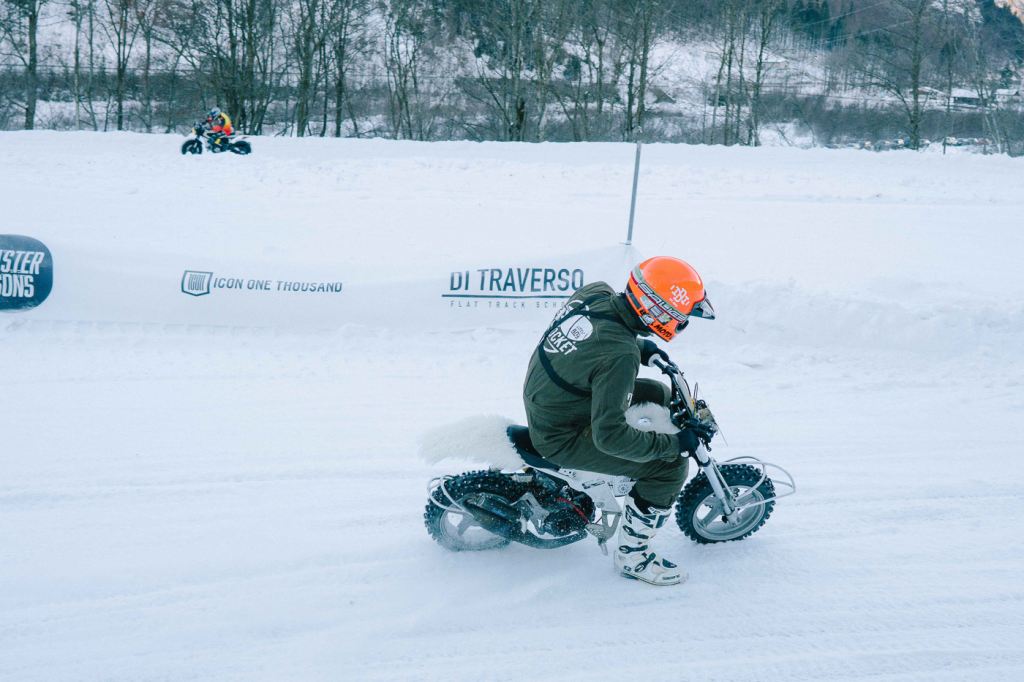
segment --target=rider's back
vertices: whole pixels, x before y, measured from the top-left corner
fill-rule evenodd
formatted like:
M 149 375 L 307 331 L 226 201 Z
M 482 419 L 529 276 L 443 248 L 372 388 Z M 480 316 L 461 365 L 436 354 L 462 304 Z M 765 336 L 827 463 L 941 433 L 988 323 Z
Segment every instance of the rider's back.
M 554 319 L 559 319 L 572 309 L 582 311 L 585 301 L 590 315 L 572 315 L 546 333 L 540 348 L 531 358 L 524 387 L 524 398 L 531 435 L 535 446 L 545 456 L 556 455 L 580 437 L 591 438 L 591 425 L 607 412 L 619 416 L 628 405 L 628 395 L 609 395 L 605 385 L 632 386 L 641 361 L 636 343 L 637 328 L 630 321 L 616 292 L 605 282 L 594 282 L 579 289 Z M 584 395 L 579 395 L 557 384 L 540 360 L 539 353 L 544 353 L 557 377 Z

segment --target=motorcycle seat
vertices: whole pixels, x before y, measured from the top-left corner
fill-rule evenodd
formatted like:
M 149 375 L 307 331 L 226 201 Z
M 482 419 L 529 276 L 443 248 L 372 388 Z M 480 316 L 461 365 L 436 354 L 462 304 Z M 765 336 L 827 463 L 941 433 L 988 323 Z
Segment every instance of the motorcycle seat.
M 547 460 L 537 452 L 533 445 L 527 426 L 512 425 L 507 428 L 507 434 L 513 446 L 524 462 L 530 466 L 536 468 L 557 471 L 561 468 L 552 462 Z

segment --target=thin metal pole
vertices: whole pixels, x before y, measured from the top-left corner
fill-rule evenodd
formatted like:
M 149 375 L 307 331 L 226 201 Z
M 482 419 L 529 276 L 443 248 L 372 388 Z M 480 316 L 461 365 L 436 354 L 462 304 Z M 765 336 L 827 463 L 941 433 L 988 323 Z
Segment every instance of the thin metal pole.
M 632 191 L 630 211 L 627 238 L 624 245 L 631 245 L 632 241 L 636 203 L 639 171 L 640 165 L 642 141 L 637 140 L 636 145 L 635 163 L 632 187 Z

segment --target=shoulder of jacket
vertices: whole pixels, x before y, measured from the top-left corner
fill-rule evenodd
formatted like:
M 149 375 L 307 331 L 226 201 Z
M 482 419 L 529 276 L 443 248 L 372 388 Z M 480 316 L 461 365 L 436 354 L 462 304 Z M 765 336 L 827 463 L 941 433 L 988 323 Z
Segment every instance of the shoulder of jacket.
M 632 356 L 638 364 L 640 356 L 635 334 L 617 322 L 605 319 L 596 319 L 594 323 L 594 332 L 605 355 L 615 358 Z
M 585 298 L 601 294 L 615 295 L 615 291 L 606 283 L 602 281 L 596 281 L 585 285 L 576 291 L 572 297 L 576 299 Z

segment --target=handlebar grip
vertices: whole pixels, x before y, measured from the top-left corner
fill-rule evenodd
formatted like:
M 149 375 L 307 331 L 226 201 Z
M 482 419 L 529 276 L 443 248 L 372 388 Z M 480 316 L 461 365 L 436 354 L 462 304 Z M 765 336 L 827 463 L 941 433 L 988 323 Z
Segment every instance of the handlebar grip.
M 678 373 L 678 367 L 670 361 L 663 361 L 660 357 L 656 356 L 651 358 L 651 364 L 657 367 L 665 374 L 671 374 Z

